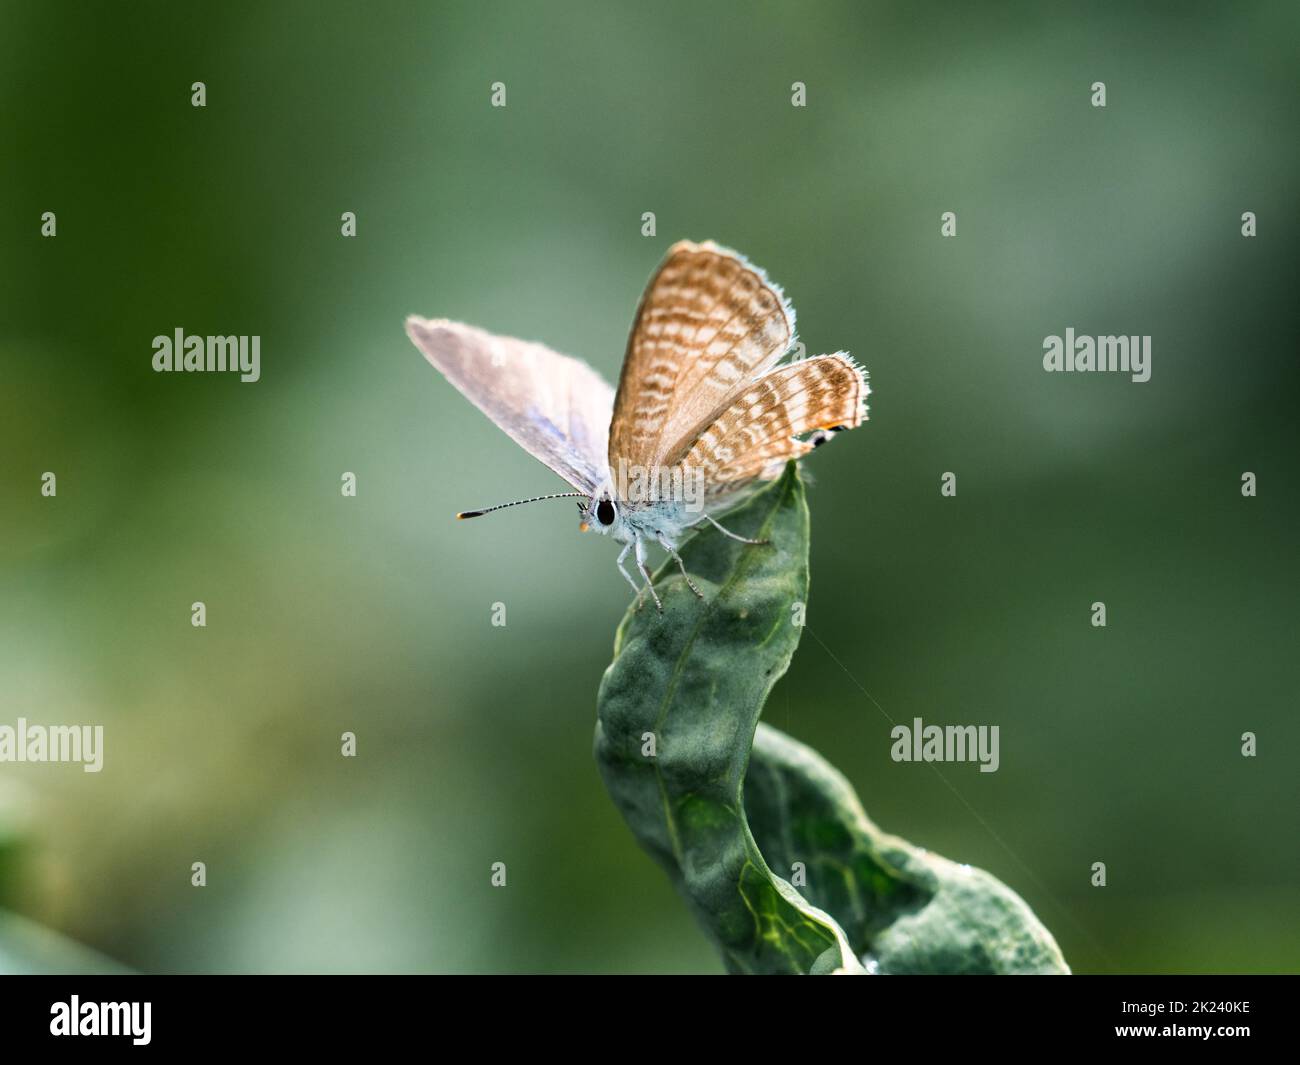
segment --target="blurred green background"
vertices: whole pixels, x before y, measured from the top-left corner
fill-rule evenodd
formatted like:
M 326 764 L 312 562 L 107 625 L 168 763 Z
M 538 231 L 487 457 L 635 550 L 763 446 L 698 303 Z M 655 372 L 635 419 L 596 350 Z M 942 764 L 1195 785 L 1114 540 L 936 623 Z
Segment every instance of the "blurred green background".
M 26 2 L 0 8 L 0 360 L 0 722 L 103 723 L 106 768 L 0 764 L 0 906 L 142 971 L 720 971 L 719 962 L 605 796 L 590 755 L 595 693 L 627 595 L 610 542 L 577 535 L 572 503 L 551 503 L 457 526 L 453 511 L 563 487 L 430 370 L 401 330 L 406 313 L 457 318 L 583 356 L 614 380 L 642 284 L 674 239 L 714 239 L 741 250 L 787 288 L 809 353 L 849 349 L 872 373 L 871 421 L 812 460 L 813 591 L 804 643 L 764 715 L 838 763 L 880 825 L 949 858 L 987 868 L 1027 898 L 1080 972 L 1300 969 L 1297 725 L 1297 104 L 1300 19 L 1295 4 L 629 4 L 579 3 L 104 5 Z M 888 719 L 1000 725 L 1000 771 L 893 764 Z M 1042 339 L 1067 328 L 1153 335 L 1152 380 L 1043 373 Z M 262 381 L 151 372 L 152 337 L 175 330 L 262 336 Z M 341 731 L 356 731 L 360 757 L 339 757 Z M 958 498 L 940 498 L 942 472 L 958 473 Z M 488 885 L 492 862 L 507 862 L 508 888 Z M 1107 602 L 1108 628 L 1090 627 L 1092 601 Z M 57 212 L 57 238 L 39 236 L 41 212 Z M 489 107 L 491 82 L 506 82 L 508 107 Z M 192 601 L 207 602 L 208 628 L 190 626 Z M 1109 886 L 1089 886 L 1092 862 L 1107 862 Z M 208 863 L 208 887 L 189 886 L 193 861 Z M 357 212 L 358 237 L 340 236 L 341 212 Z M 1259 757 L 1240 756 L 1245 730 L 1259 734 Z M 340 496 L 342 472 L 358 474 L 358 498 Z M 1259 476 L 1258 499 L 1239 494 L 1245 470 Z M 38 494 L 45 470 L 58 473 L 57 498 Z M 946 210 L 959 214 L 955 240 L 938 234 Z M 1107 82 L 1108 107 L 1089 106 L 1095 80 Z M 1259 236 L 1240 236 L 1244 210 L 1258 214 Z M 792 82 L 807 83 L 808 107 L 790 106 Z M 642 212 L 656 212 L 658 236 L 640 236 Z M 208 107 L 190 106 L 190 83 L 202 80 Z

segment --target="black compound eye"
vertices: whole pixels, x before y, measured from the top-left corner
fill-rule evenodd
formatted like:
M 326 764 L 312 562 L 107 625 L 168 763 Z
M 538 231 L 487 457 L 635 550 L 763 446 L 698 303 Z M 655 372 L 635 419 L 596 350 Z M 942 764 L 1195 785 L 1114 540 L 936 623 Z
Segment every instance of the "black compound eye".
M 608 526 L 614 522 L 616 514 L 614 504 L 609 500 L 601 500 L 596 509 L 596 516 L 601 525 Z

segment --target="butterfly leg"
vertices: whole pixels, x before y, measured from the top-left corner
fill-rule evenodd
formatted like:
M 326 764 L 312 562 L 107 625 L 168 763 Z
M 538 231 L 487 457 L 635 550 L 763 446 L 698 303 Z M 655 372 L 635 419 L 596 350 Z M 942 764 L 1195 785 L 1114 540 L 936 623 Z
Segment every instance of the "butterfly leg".
M 705 517 L 711 524 L 726 536 L 736 541 L 752 545 L 765 545 L 771 543 L 770 539 L 751 539 L 743 537 L 731 532 L 722 526 L 710 516 L 706 514 Z
M 632 548 L 632 544 L 630 543 L 624 546 L 617 559 L 617 565 L 620 571 L 632 588 L 639 603 L 642 592 L 641 588 L 632 577 L 625 567 L 624 562 L 628 554 Z
M 646 563 L 644 542 L 638 536 L 635 542 L 635 550 L 637 565 L 646 580 L 646 586 L 654 600 L 658 610 L 661 614 L 663 609 L 661 600 L 653 586 L 651 575 Z
M 671 543 L 666 540 L 663 536 L 658 536 L 658 542 L 663 548 L 677 563 L 688 586 L 695 595 L 700 599 L 704 599 L 704 595 L 692 580 L 685 567 L 682 559 Z

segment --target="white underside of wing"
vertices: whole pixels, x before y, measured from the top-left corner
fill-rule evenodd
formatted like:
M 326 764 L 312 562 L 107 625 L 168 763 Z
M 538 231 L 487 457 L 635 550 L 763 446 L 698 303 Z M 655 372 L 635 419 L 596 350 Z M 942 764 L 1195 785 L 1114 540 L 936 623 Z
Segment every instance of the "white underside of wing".
M 555 352 L 541 344 L 495 335 L 463 323 L 410 316 L 405 323 L 408 335 L 433 366 L 518 444 L 581 492 L 590 493 L 608 478 L 607 451 L 609 426 L 613 411 L 614 389 L 594 370 L 581 360 Z

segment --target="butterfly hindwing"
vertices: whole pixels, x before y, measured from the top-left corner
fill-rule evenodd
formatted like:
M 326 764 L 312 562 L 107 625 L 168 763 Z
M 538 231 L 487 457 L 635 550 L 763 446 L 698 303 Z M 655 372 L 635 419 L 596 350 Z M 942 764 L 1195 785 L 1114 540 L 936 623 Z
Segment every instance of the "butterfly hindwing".
M 433 366 L 513 440 L 580 491 L 590 494 L 607 476 L 607 438 L 614 402 L 613 389 L 594 369 L 577 359 L 557 353 L 540 344 L 495 335 L 461 323 L 410 317 L 405 324 L 409 336 Z
M 797 437 L 819 430 L 846 429 L 858 426 L 866 416 L 865 400 L 869 390 L 863 371 L 844 352 L 806 359 L 774 369 L 750 383 L 702 433 L 679 464 L 685 477 L 698 476 L 703 480 L 706 496 L 721 498 L 757 479 L 775 477 L 787 460 L 799 457 L 813 449 L 814 443 Z
M 620 461 L 647 469 L 676 464 L 694 444 L 698 436 L 754 378 L 773 367 L 789 349 L 794 339 L 794 312 L 778 289 L 742 257 L 709 241 L 699 245 L 685 241 L 674 244 L 644 293 L 632 327 L 614 407 L 608 458 L 611 469 L 618 469 Z

